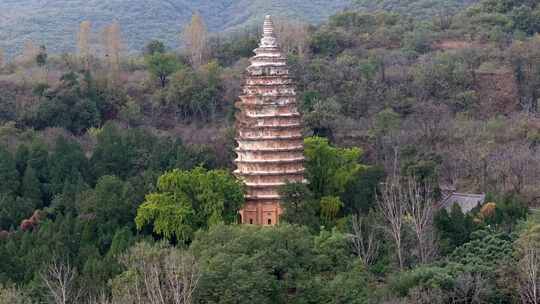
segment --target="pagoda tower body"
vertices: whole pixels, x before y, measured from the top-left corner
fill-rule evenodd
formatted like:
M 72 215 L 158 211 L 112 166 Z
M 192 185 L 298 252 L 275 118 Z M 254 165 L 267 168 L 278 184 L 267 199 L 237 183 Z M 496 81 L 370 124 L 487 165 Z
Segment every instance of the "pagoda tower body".
M 304 162 L 301 118 L 297 108 L 295 85 L 289 75 L 286 59 L 281 52 L 275 36 L 271 17 L 267 16 L 264 23 L 264 33 L 258 48 L 254 51 L 256 55 L 250 59 L 251 64 L 247 69 L 247 76 L 242 95 L 236 105 L 239 110 L 236 119 L 237 136 L 236 161 L 237 169 L 234 174 L 245 183 L 247 189 L 245 206 L 240 212 L 241 222 L 245 224 L 268 225 L 274 225 L 278 223 L 282 210 L 280 203 L 279 188 L 288 181 L 295 182 L 304 182 Z

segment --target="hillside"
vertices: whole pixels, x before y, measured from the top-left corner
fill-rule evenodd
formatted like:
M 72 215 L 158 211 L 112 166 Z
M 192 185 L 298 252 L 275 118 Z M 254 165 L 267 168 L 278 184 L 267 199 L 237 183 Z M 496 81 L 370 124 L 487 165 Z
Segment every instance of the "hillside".
M 477 0 L 454 0 L 450 1 L 444 0 L 355 0 L 355 8 L 364 10 L 373 11 L 379 10 L 390 11 L 417 18 L 427 18 L 434 15 L 444 13 L 454 13 L 460 10 L 461 8 L 478 2 Z
M 259 19 L 267 13 L 285 17 L 298 18 L 315 23 L 324 20 L 330 15 L 348 6 L 349 0 L 324 1 L 278 0 L 269 1 L 263 0 L 149 0 L 135 0 L 131 1 L 119 0 L 104 1 L 96 0 L 85 1 L 81 0 L 8 0 L 0 2 L 0 46 L 10 53 L 20 48 L 27 39 L 48 45 L 49 49 L 58 52 L 68 50 L 73 47 L 78 26 L 82 20 L 90 20 L 93 24 L 94 30 L 98 32 L 101 27 L 115 19 L 121 24 L 125 42 L 129 49 L 139 49 L 150 39 L 160 39 L 175 47 L 181 27 L 188 22 L 193 12 L 197 11 L 201 13 L 211 31 L 216 32 L 243 27 Z
M 372 10 L 385 9 L 418 16 L 425 16 L 439 11 L 444 6 L 459 7 L 472 1 L 470 0 L 455 0 L 447 1 L 425 0 L 396 1 L 388 0 L 383 1 L 367 0 L 335 0 L 331 1 L 317 0 L 308 1 L 296 0 L 136 0 L 129 1 L 119 0 L 101 1 L 97 0 L 3 0 L 0 4 L 0 48 L 4 48 L 9 55 L 21 49 L 26 40 L 31 40 L 38 44 L 44 44 L 54 52 L 70 51 L 75 44 L 76 34 L 79 22 L 89 19 L 93 24 L 94 31 L 98 33 L 103 26 L 116 18 L 121 24 L 125 42 L 129 50 L 138 50 L 151 39 L 165 40 L 170 47 L 177 46 L 178 34 L 183 26 L 195 11 L 200 12 L 205 19 L 211 32 L 219 32 L 243 28 L 261 20 L 262 16 L 269 13 L 277 16 L 317 23 L 324 21 L 331 15 L 348 7 L 355 6 L 361 9 Z
M 355 0 L 355 8 L 337 13 L 310 27 L 278 21 L 274 32 L 268 19 L 258 57 L 251 58 L 261 35 L 252 29 L 218 35 L 203 49 L 204 41 L 193 38 L 186 52 L 166 48 L 158 41 L 145 46 L 145 54 L 120 52 L 116 26 L 110 29 L 107 41 L 88 47 L 84 38 L 80 53 L 57 54 L 41 49 L 0 65 L 0 304 L 142 304 L 234 304 L 367 303 L 375 304 L 486 303 L 540 303 L 540 279 L 529 274 L 540 273 L 540 215 L 529 211 L 540 208 L 540 3 L 536 0 L 485 0 L 456 12 L 439 4 L 467 4 L 450 0 Z M 90 9 L 52 0 L 24 16 L 24 6 L 11 1 L 10 12 L 0 11 L 28 35 L 43 26 L 49 49 L 73 46 L 80 16 L 94 20 L 92 43 L 100 43 L 100 28 L 118 13 L 124 38 L 133 48 L 147 44 L 146 38 L 178 37 L 181 21 L 188 18 L 194 3 L 176 7 L 157 0 L 132 0 L 129 10 L 117 2 L 87 4 Z M 210 8 L 210 1 L 197 1 L 212 30 L 241 28 L 269 10 L 256 0 Z M 280 199 L 281 215 L 266 202 L 253 209 L 245 198 Z M 283 174 L 296 178 L 303 172 L 302 182 L 287 182 L 274 192 Z M 272 45 L 275 37 L 280 41 L 283 58 Z M 192 33 L 200 33 L 200 18 L 195 18 Z M 247 178 L 237 179 L 233 171 L 240 170 Z M 96 19 L 94 10 L 110 11 Z M 70 15 L 72 26 L 61 26 Z M 55 5 L 64 5 L 61 10 L 49 11 Z M 289 13 L 310 11 L 299 7 Z M 49 26 L 65 30 L 47 32 Z M 257 227 L 262 222 L 276 227 Z M 4 35 L 17 35 L 2 28 Z

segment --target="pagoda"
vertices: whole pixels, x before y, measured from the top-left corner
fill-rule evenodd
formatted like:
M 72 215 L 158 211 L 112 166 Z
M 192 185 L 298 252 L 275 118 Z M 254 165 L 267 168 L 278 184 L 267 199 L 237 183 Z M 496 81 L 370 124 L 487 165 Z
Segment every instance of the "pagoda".
M 289 74 L 286 58 L 282 53 L 275 37 L 273 23 L 270 16 L 266 16 L 263 31 L 263 35 L 258 48 L 254 51 L 256 55 L 250 59 L 251 64 L 247 69 L 247 75 L 242 95 L 236 105 L 239 111 L 236 117 L 236 128 L 237 154 L 235 175 L 245 183 L 246 189 L 246 202 L 244 207 L 240 212 L 240 222 L 245 224 L 264 225 L 277 225 L 282 211 L 280 204 L 279 188 L 288 181 L 295 182 L 304 182 L 304 162 L 301 118 L 297 108 L 295 86 Z

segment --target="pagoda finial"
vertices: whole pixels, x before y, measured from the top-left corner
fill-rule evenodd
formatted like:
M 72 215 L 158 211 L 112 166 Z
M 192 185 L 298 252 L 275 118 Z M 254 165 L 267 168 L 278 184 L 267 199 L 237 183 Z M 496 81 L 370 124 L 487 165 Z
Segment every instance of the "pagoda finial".
M 263 27 L 263 37 L 261 40 L 260 46 L 263 47 L 277 47 L 277 41 L 274 32 L 274 26 L 271 15 L 266 15 Z
M 274 34 L 274 26 L 271 15 L 266 15 L 263 28 L 264 37 L 275 37 Z

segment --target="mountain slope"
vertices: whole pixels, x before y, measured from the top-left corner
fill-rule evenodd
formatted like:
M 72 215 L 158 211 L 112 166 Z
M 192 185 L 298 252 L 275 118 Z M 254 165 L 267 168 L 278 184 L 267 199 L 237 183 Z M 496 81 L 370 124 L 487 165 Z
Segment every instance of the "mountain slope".
M 46 44 L 48 48 L 56 52 L 70 50 L 74 46 L 79 23 L 84 20 L 90 20 L 93 24 L 94 32 L 99 32 L 101 27 L 117 18 L 122 28 L 124 40 L 130 49 L 140 49 L 149 39 L 160 39 L 166 41 L 170 46 L 175 46 L 182 28 L 189 20 L 194 11 L 201 12 L 211 31 L 222 31 L 241 27 L 262 20 L 262 16 L 268 13 L 280 16 L 298 18 L 310 22 L 320 22 L 332 14 L 348 6 L 350 0 L 335 0 L 331 1 L 321 0 L 198 0 L 79 0 L 1 0 L 0 5 L 0 46 L 10 53 L 21 48 L 25 40 L 31 40 L 38 44 Z
M 384 3 L 395 0 L 381 0 L 0 0 L 0 46 L 10 54 L 20 50 L 26 40 L 30 40 L 37 44 L 45 44 L 52 52 L 62 52 L 74 49 L 79 23 L 84 20 L 92 21 L 95 41 L 99 41 L 98 34 L 103 26 L 115 19 L 120 23 L 125 44 L 131 50 L 140 50 L 150 39 L 161 39 L 173 48 L 177 46 L 181 29 L 190 19 L 193 12 L 198 11 L 205 19 L 211 32 L 237 29 L 261 22 L 264 15 L 268 14 L 316 23 L 326 20 L 331 15 L 348 7 L 355 6 L 365 9 L 377 9 L 385 7 Z M 461 5 L 468 0 L 444 0 L 443 2 Z M 412 3 L 437 2 L 437 0 L 408 0 L 407 3 Z
M 379 10 L 383 10 L 395 12 L 404 15 L 411 16 L 417 18 L 427 18 L 440 13 L 454 13 L 458 11 L 463 7 L 476 3 L 479 0 L 354 0 L 355 6 L 356 8 L 370 11 Z

